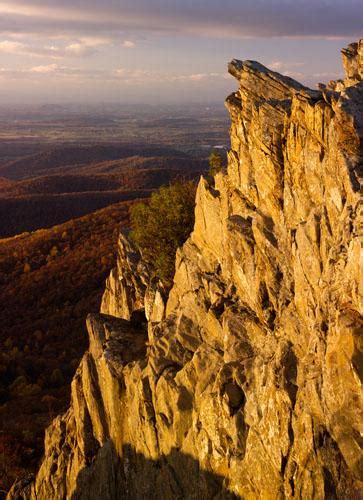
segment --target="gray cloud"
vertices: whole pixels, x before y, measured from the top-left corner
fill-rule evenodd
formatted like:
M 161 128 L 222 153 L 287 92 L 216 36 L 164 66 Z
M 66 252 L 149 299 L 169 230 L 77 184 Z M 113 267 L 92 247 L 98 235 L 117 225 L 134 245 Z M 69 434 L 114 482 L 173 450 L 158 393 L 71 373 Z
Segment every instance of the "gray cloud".
M 118 33 L 131 31 L 184 33 L 200 36 L 241 38 L 246 37 L 271 37 L 275 36 L 304 37 L 358 37 L 362 32 L 362 0 L 223 0 L 173 0 L 8 0 L 0 1 L 0 32 L 54 32 L 66 34 L 79 33 Z
M 168 97 L 173 101 L 211 98 L 221 100 L 226 93 L 236 86 L 236 82 L 224 73 L 224 62 L 241 48 L 247 56 L 261 60 L 273 69 L 296 78 L 310 85 L 339 76 L 338 58 L 326 57 L 330 45 L 320 39 L 344 39 L 344 44 L 362 36 L 362 0 L 0 0 L 0 77 L 3 101 L 32 99 L 57 101 L 68 100 L 121 99 L 150 100 L 152 95 L 157 102 Z M 293 38 L 306 38 L 302 44 Z M 280 37 L 291 38 L 281 42 Z M 244 38 L 255 39 L 244 42 Z

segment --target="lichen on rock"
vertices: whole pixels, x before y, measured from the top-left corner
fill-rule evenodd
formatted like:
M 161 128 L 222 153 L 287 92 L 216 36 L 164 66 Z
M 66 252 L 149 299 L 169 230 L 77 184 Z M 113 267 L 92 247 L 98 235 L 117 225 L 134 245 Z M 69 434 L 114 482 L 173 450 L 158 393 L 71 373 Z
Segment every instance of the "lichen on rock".
M 89 318 L 90 349 L 84 356 L 73 381 L 71 406 L 67 413 L 57 418 L 47 430 L 44 459 L 35 479 L 16 483 L 8 497 L 33 499 L 204 498 L 345 498 L 362 492 L 363 476 L 362 428 L 363 410 L 361 386 L 363 374 L 360 262 L 362 240 L 359 207 L 363 159 L 363 99 L 362 42 L 343 51 L 348 78 L 313 91 L 252 61 L 231 61 L 229 68 L 241 87 L 226 100 L 232 119 L 228 172 L 216 174 L 214 187 L 202 178 L 196 196 L 196 220 L 193 233 L 177 254 L 174 283 L 167 300 L 160 284 L 151 284 L 139 256 L 122 237 L 120 241 L 118 268 L 110 274 L 100 314 Z

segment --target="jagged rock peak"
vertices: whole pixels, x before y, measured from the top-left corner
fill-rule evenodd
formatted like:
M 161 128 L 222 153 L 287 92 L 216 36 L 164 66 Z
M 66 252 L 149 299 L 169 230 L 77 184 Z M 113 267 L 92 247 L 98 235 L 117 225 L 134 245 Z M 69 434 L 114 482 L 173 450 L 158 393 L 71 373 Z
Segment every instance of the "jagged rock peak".
M 117 265 L 111 272 L 106 282 L 105 292 L 104 292 L 101 305 L 101 313 L 103 313 L 130 320 L 133 312 L 144 308 L 144 297 L 148 282 L 148 274 L 146 265 L 141 260 L 140 254 L 122 232 L 119 236 L 118 244 Z
M 72 398 L 69 412 L 56 418 L 47 431 L 44 459 L 34 481 L 17 482 L 9 495 L 9 499 L 122 499 L 297 498 L 306 500 L 357 497 L 362 494 L 363 476 L 362 426 L 363 408 L 362 392 L 363 366 L 360 265 L 362 243 L 359 187 L 363 162 L 363 86 L 352 69 L 347 80 L 315 92 L 256 63 L 233 61 L 229 67 L 241 85 L 226 101 L 231 114 L 231 142 L 227 173 L 217 173 L 213 186 L 202 178 L 196 194 L 195 227 L 189 239 L 177 253 L 174 283 L 167 301 L 160 284 L 153 284 L 141 259 L 121 237 L 117 269 L 111 273 L 103 302 L 103 314 L 89 317 L 90 348 L 83 358 L 72 383 Z
M 346 78 L 347 79 L 355 81 L 361 81 L 363 78 L 363 38 L 357 43 L 353 43 L 349 45 L 341 51 L 342 53 L 343 65 L 345 70 Z
M 273 97 L 278 99 L 284 96 L 290 96 L 294 93 L 298 92 L 309 95 L 315 96 L 319 96 L 319 93 L 308 88 L 297 81 L 287 76 L 278 73 L 269 69 L 258 62 L 249 60 L 243 61 L 235 59 L 229 63 L 228 67 L 229 73 L 233 76 L 240 82 L 242 87 L 244 83 L 248 84 L 247 91 L 261 92 L 267 98 Z

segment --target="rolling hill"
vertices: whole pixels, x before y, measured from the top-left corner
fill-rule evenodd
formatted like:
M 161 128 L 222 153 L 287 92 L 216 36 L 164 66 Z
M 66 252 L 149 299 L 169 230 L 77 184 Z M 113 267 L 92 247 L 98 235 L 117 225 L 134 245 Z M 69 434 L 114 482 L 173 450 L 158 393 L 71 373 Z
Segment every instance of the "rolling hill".
M 106 161 L 121 160 L 126 160 L 133 157 L 150 158 L 154 160 L 157 158 L 179 159 L 184 160 L 184 164 L 193 158 L 172 147 L 156 145 L 143 145 L 139 144 L 123 145 L 112 144 L 106 145 L 70 145 L 58 146 L 54 148 L 34 154 L 25 156 L 8 162 L 0 166 L 0 176 L 15 180 L 23 179 L 53 173 L 63 173 L 70 170 L 74 171 L 75 167 L 86 167 Z
M 63 152 L 59 148 L 33 155 L 11 162 L 0 168 L 1 175 L 9 176 L 0 178 L 0 238 L 9 237 L 27 231 L 50 227 L 84 215 L 117 202 L 141 198 L 149 195 L 152 190 L 181 178 L 190 179 L 198 178 L 207 168 L 207 161 L 189 157 L 169 148 L 152 147 L 142 148 L 135 156 L 135 149 L 130 146 L 93 146 L 66 147 Z M 156 156 L 166 153 L 168 156 Z M 125 155 L 115 159 L 116 155 Z

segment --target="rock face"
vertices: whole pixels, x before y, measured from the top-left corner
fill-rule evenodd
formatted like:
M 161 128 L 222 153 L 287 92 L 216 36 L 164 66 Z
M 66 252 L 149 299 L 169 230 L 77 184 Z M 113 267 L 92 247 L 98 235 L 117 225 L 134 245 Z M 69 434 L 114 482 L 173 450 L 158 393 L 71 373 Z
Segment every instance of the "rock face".
M 344 52 L 348 80 L 313 91 L 252 61 L 231 61 L 229 69 L 241 86 L 226 101 L 232 120 L 228 172 L 217 174 L 214 186 L 201 178 L 196 197 L 196 221 L 193 233 L 177 254 L 174 284 L 165 305 L 161 288 L 149 283 L 146 269 L 125 239 L 120 240 L 118 269 L 111 273 L 103 301 L 102 314 L 88 318 L 90 345 L 72 383 L 72 405 L 66 414 L 57 418 L 46 432 L 45 457 L 36 478 L 15 484 L 8 498 L 54 499 L 235 498 L 299 498 L 303 499 L 346 498 L 362 492 L 363 478 L 362 402 L 363 350 L 359 273 L 361 243 L 358 212 L 359 186 L 363 163 L 363 92 L 362 73 L 358 71 L 358 44 Z M 139 310 L 147 309 L 147 324 Z
M 354 84 L 355 81 L 363 79 L 363 39 L 356 43 L 352 43 L 346 48 L 342 50 L 343 63 L 347 79 L 352 80 L 349 82 Z
M 148 280 L 147 270 L 140 260 L 138 252 L 131 246 L 126 237 L 120 234 L 119 239 L 117 265 L 111 272 L 109 277 L 106 282 L 105 292 L 104 292 L 101 305 L 101 312 L 117 317 L 130 320 L 134 311 L 144 310 L 144 298 Z

